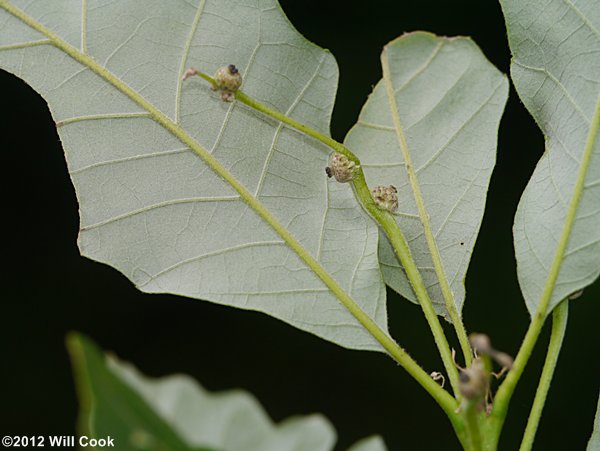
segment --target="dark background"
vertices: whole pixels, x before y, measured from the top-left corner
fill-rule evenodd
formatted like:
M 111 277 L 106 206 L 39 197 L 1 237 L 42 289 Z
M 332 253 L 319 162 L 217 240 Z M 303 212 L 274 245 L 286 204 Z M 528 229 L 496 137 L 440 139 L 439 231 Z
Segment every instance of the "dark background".
M 365 435 L 380 433 L 391 450 L 451 450 L 459 448 L 448 421 L 429 396 L 392 360 L 380 354 L 345 350 L 264 315 L 173 296 L 140 294 L 118 271 L 80 257 L 76 245 L 78 226 L 77 204 L 53 122 L 44 101 L 20 80 L 0 70 L 2 189 L 3 199 L 3 259 L 9 270 L 2 271 L 4 288 L 0 310 L 1 373 L 0 434 L 73 434 L 77 409 L 69 361 L 64 346 L 64 335 L 71 330 L 82 331 L 153 377 L 179 372 L 190 374 L 211 391 L 240 387 L 253 393 L 277 422 L 290 415 L 323 412 L 338 429 L 338 451 Z M 333 0 L 281 0 L 290 19 L 308 39 L 332 51 L 340 67 L 340 85 L 332 125 L 332 135 L 340 141 L 354 122 L 372 86 L 380 78 L 379 55 L 382 45 L 404 32 L 421 29 L 444 35 L 471 35 L 495 65 L 507 73 L 510 59 L 500 7 L 494 0 L 460 0 L 342 2 Z M 497 348 L 515 355 L 529 320 L 517 283 L 511 233 L 512 222 L 520 194 L 543 150 L 543 138 L 512 90 L 500 131 L 498 156 L 482 229 L 467 279 L 468 299 L 463 313 L 468 330 L 488 333 Z M 583 450 L 590 435 L 599 388 L 600 346 L 597 329 L 600 318 L 600 286 L 598 282 L 571 306 L 569 327 L 536 442 L 536 450 Z M 429 371 L 442 369 L 420 309 L 389 292 L 389 313 L 392 335 Z M 548 336 L 548 325 L 514 397 L 499 449 L 517 450 L 534 392 Z

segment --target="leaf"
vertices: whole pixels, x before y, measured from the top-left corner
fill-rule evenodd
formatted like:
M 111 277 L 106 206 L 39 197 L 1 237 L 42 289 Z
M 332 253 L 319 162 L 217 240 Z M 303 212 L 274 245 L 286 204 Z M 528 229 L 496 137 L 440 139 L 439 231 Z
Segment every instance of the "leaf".
M 399 205 L 397 220 L 406 237 L 438 314 L 447 316 L 444 298 L 434 268 L 432 253 L 425 236 L 429 232 L 440 257 L 442 270 L 452 292 L 457 310 L 461 311 L 465 295 L 464 280 L 482 218 L 489 181 L 495 162 L 497 131 L 508 93 L 507 80 L 485 57 L 469 38 L 442 38 L 422 31 L 405 35 L 388 44 L 383 52 L 384 78 L 377 85 L 364 106 L 357 123 L 349 133 L 344 143 L 360 157 L 369 186 L 393 184 L 398 190 Z M 386 283 L 405 297 L 415 302 L 413 291 L 387 240 L 383 237 L 380 241 L 380 258 Z M 418 193 L 409 181 L 401 143 L 404 138 L 415 174 Z M 415 198 L 422 202 L 429 224 L 423 224 Z M 392 99 L 387 91 L 395 93 Z
M 188 450 L 192 449 L 174 432 L 169 424 L 155 412 L 125 383 L 108 369 L 101 351 L 88 338 L 72 333 L 67 339 L 67 345 L 71 358 L 77 385 L 80 407 L 78 431 L 81 435 L 85 435 L 96 438 L 103 438 L 109 436 L 113 438 L 116 448 L 122 450 L 146 449 L 170 451 Z
M 292 417 L 275 426 L 256 399 L 247 392 L 241 390 L 213 393 L 207 391 L 188 376 L 177 375 L 155 379 L 145 377 L 132 366 L 113 357 L 105 358 L 93 341 L 75 333 L 68 338 L 68 343 L 82 397 L 81 419 L 97 437 L 104 433 L 113 436 L 116 444 L 122 449 L 130 444 L 128 449 L 143 449 L 140 444 L 146 443 L 146 448 L 159 449 L 151 446 L 162 442 L 164 429 L 153 429 L 150 423 L 130 421 L 142 416 L 159 419 L 167 427 L 170 434 L 181 438 L 189 446 L 205 449 L 235 451 L 332 451 L 336 438 L 336 433 L 328 420 L 320 414 Z M 352 451 L 385 451 L 385 446 L 379 437 L 371 437 L 358 444 Z
M 386 451 L 387 449 L 381 437 L 377 436 L 373 436 L 361 440 L 347 450 L 350 451 Z
M 562 299 L 592 283 L 600 272 L 600 142 L 598 138 L 600 117 L 600 4 L 595 0 L 537 0 L 526 2 L 515 0 L 501 0 L 507 26 L 510 46 L 512 53 L 511 75 L 519 96 L 544 133 L 546 141 L 546 151 L 540 160 L 520 200 L 514 223 L 514 239 L 519 281 L 529 311 L 533 316 L 543 299 L 550 302 L 544 312 L 549 313 Z
M 600 397 L 599 397 L 597 410 L 595 419 L 593 432 L 588 444 L 587 451 L 600 451 Z
M 130 0 L 102 4 L 66 1 L 38 2 L 0 0 L 0 66 L 29 82 L 47 101 L 57 126 L 80 207 L 81 225 L 79 247 L 84 256 L 114 266 L 145 292 L 168 292 L 247 309 L 261 311 L 350 349 L 383 350 L 337 299 L 347 294 L 386 332 L 385 288 L 377 265 L 377 227 L 358 209 L 350 188 L 328 181 L 324 171 L 330 149 L 237 103 L 224 103 L 199 77 L 182 83 L 182 74 L 190 65 L 209 72 L 232 62 L 243 72 L 245 93 L 327 134 L 339 74 L 333 57 L 295 32 L 275 0 L 137 2 Z

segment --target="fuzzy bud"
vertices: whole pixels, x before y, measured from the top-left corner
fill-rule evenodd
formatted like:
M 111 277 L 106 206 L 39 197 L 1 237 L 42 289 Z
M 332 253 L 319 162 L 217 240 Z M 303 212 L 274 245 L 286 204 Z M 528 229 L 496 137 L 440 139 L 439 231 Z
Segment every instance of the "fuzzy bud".
M 513 363 L 514 363 L 514 359 L 509 355 L 507 353 L 496 351 L 496 352 L 492 354 L 492 356 L 496 361 L 497 363 L 508 370 L 512 369 Z
M 397 210 L 398 206 L 398 200 L 397 191 L 396 186 L 390 185 L 388 186 L 377 186 L 371 190 L 372 195 L 375 202 L 378 207 L 383 210 L 393 213 Z
M 346 183 L 352 181 L 358 173 L 360 166 L 343 155 L 339 153 L 334 153 L 330 156 L 329 165 L 326 169 L 327 177 L 334 177 L 339 183 Z
M 477 355 L 486 355 L 494 359 L 500 366 L 506 370 L 510 370 L 512 368 L 513 358 L 508 354 L 496 350 L 492 347 L 490 339 L 487 335 L 478 333 L 473 333 L 469 335 L 469 340 Z
M 235 65 L 231 64 L 230 65 L 219 68 L 215 74 L 214 78 L 216 85 L 214 89 L 220 91 L 222 99 L 229 102 L 234 99 L 234 94 L 240 87 L 242 83 L 242 77 Z
M 488 355 L 492 353 L 493 351 L 489 337 L 487 335 L 479 333 L 472 333 L 469 337 L 470 342 L 475 351 L 480 354 L 484 354 Z

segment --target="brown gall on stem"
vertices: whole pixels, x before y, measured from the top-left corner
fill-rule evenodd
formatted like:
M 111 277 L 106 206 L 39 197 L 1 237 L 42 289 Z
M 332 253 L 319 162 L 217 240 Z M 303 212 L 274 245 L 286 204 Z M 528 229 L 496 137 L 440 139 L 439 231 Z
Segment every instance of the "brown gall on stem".
M 393 213 L 397 210 L 398 206 L 398 200 L 397 191 L 396 187 L 392 185 L 386 186 L 377 186 L 371 190 L 371 193 L 374 201 L 378 208 Z
M 329 178 L 334 177 L 337 182 L 344 183 L 351 182 L 359 172 L 360 166 L 343 155 L 339 153 L 332 153 L 329 160 L 329 166 L 325 169 Z
M 228 102 L 234 101 L 235 93 L 240 87 L 243 81 L 241 74 L 235 65 L 229 64 L 230 65 L 219 68 L 214 75 L 215 84 L 212 89 L 220 91 L 222 100 Z
M 489 388 L 489 374 L 485 367 L 485 365 L 481 359 L 475 358 L 470 367 L 461 370 L 459 374 L 459 391 L 465 399 L 472 401 L 483 401 L 487 395 Z

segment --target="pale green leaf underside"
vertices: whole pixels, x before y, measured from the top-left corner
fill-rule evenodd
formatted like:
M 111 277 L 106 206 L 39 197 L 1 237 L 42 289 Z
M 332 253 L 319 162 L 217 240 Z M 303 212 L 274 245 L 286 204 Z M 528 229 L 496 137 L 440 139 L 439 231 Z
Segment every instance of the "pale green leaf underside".
M 597 410 L 595 419 L 594 423 L 593 432 L 588 444 L 587 451 L 600 451 L 600 397 L 599 397 Z
M 176 375 L 155 379 L 146 377 L 129 364 L 113 357 L 105 358 L 97 347 L 87 338 L 75 334 L 68 341 L 80 388 L 89 393 L 90 409 L 83 419 L 89 426 L 90 432 L 110 431 L 112 421 L 110 415 L 97 415 L 100 409 L 109 408 L 111 403 L 118 404 L 121 400 L 111 398 L 119 393 L 114 391 L 114 383 L 109 378 L 110 374 L 129 389 L 129 399 L 140 398 L 146 408 L 163 420 L 182 441 L 191 447 L 228 451 L 332 451 L 336 440 L 336 433 L 330 422 L 320 414 L 291 417 L 278 424 L 274 424 L 257 400 L 247 392 L 240 390 L 213 393 L 206 390 L 190 377 L 183 375 Z M 115 418 L 112 427 L 120 429 L 120 449 L 127 449 L 127 442 L 156 441 L 164 438 L 155 436 L 158 431 L 146 430 L 143 423 L 132 424 L 131 430 L 122 427 L 124 418 Z M 357 443 L 350 451 L 386 451 L 385 445 L 380 437 L 374 436 Z M 138 403 L 137 410 L 130 415 L 142 417 L 142 406 Z
M 231 451 L 328 451 L 333 448 L 336 438 L 335 430 L 327 419 L 317 414 L 290 418 L 275 426 L 258 402 L 252 395 L 241 390 L 233 390 L 225 392 L 211 393 L 202 388 L 196 381 L 186 375 L 176 375 L 155 379 L 146 378 L 130 365 L 110 359 L 108 363 L 109 368 L 133 390 L 191 446 L 202 446 Z
M 79 245 L 83 255 L 116 267 L 145 292 L 168 292 L 264 312 L 350 349 L 382 349 L 268 222 L 240 198 L 239 194 L 157 119 L 159 115 L 206 150 L 288 231 L 383 330 L 387 330 L 384 287 L 377 262 L 377 229 L 357 206 L 349 187 L 329 182 L 324 173 L 329 150 L 319 143 L 266 118 L 238 103 L 223 103 L 200 77 L 181 83 L 182 71 L 193 66 L 209 73 L 226 64 L 235 63 L 244 75 L 245 93 L 327 134 L 339 74 L 333 56 L 301 37 L 285 18 L 276 0 L 243 0 L 224 2 L 216 0 L 126 1 L 113 2 L 60 0 L 49 2 L 23 0 L 7 3 L 23 9 L 31 23 L 39 23 L 74 47 L 75 57 L 67 55 L 46 36 L 0 8 L 0 67 L 28 81 L 46 100 L 57 123 L 80 206 L 81 226 Z M 131 95 L 150 102 L 146 110 Z M 127 96 L 122 86 L 132 88 L 133 94 Z M 104 72 L 89 70 L 95 64 Z M 153 117 L 147 109 L 157 108 Z
M 110 436 L 114 441 L 114 448 L 123 451 L 140 451 L 144 450 L 165 451 L 200 451 L 190 447 L 173 429 L 166 421 L 107 367 L 105 357 L 101 350 L 89 339 L 76 333 L 70 333 L 67 338 L 67 348 L 70 354 L 79 402 L 78 425 L 78 434 L 96 438 Z M 201 451 L 221 451 L 204 448 Z
M 598 125 L 600 82 L 600 3 L 595 0 L 536 0 L 525 2 L 518 0 L 502 0 L 513 58 L 511 73 L 518 94 L 544 133 L 546 140 L 546 152 L 540 160 L 522 196 L 514 221 L 514 239 L 520 285 L 529 311 L 533 315 L 541 299 L 550 273 L 559 270 L 547 313 L 568 295 L 592 283 L 600 272 L 600 140 L 598 136 Z M 563 234 L 567 241 L 562 258 L 557 254 Z M 574 203 L 577 182 L 582 185 L 578 204 Z M 572 226 L 567 225 L 571 216 L 573 220 Z
M 474 43 L 466 38 L 444 38 L 421 32 L 406 34 L 385 47 L 397 109 L 431 226 L 440 255 L 445 275 L 453 294 L 457 310 L 461 311 L 465 296 L 464 279 L 482 219 L 489 181 L 495 162 L 497 131 L 508 93 L 508 81 L 485 57 Z M 412 189 L 408 177 L 383 79 L 377 85 L 363 108 L 357 123 L 347 136 L 345 144 L 360 157 L 369 185 L 392 184 L 398 188 L 399 205 L 397 220 L 405 234 L 438 314 L 447 316 L 445 304 L 434 268 Z M 416 301 L 410 285 L 387 240 L 382 236 L 380 243 L 380 258 L 386 283 L 409 300 Z
M 387 448 L 383 440 L 380 436 L 372 436 L 361 440 L 354 445 L 349 448 L 348 451 L 386 451 Z

